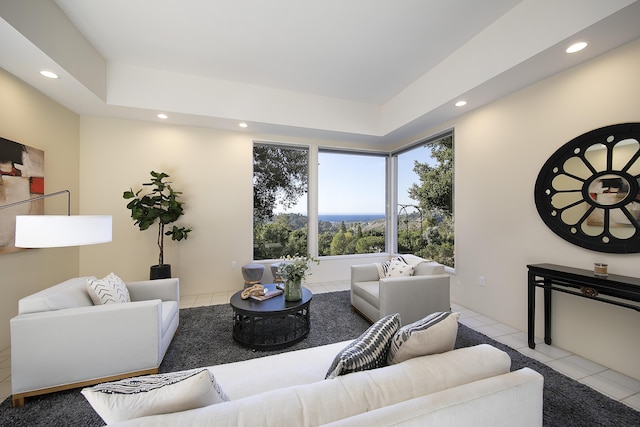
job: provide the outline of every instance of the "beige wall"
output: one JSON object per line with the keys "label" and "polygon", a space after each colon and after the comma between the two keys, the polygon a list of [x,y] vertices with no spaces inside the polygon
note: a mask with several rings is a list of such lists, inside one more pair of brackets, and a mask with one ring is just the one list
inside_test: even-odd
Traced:
{"label": "beige wall", "polygon": [[[283,137],[115,119],[82,117],[81,124],[81,210],[87,214],[107,214],[113,216],[113,243],[80,248],[80,274],[101,276],[113,271],[127,281],[148,279],[150,265],[157,264],[158,252],[156,242],[157,226],[142,232],[134,225],[121,193],[132,187],[136,191],[149,181],[151,170],[168,172],[174,189],[183,192],[182,198],[185,203],[185,214],[179,223],[194,228],[187,241],[175,242],[165,238],[165,263],[172,264],[172,276],[180,278],[181,295],[190,295],[243,289],[241,266],[252,262],[252,177],[253,169],[252,150],[254,140],[275,141],[312,147],[336,145],[336,141],[323,141],[304,139],[291,140]],[[313,265],[309,282],[341,280],[349,277],[350,265],[359,261],[342,257],[328,257],[319,266]],[[267,266],[264,280],[271,277]]]}
{"label": "beige wall", "polygon": [[[49,193],[65,189],[71,190],[72,211],[77,214],[79,197],[78,178],[79,117],[0,68],[0,136],[27,145],[45,150],[45,191]],[[17,302],[20,298],[77,275],[79,267],[78,248],[58,248],[54,249],[36,249],[0,255],[0,350],[10,346],[9,321],[17,312]],[[44,212],[54,214],[66,214],[66,200],[64,196],[57,196],[46,201]]]}
{"label": "beige wall", "polygon": [[[172,264],[172,275],[181,279],[181,293],[184,295],[242,288],[240,266],[252,260],[252,138],[245,134],[206,129],[121,120],[84,117],[81,121],[81,187],[84,194],[80,207],[88,212],[113,215],[113,242],[105,245],[81,248],[81,274],[103,275],[113,271],[126,280],[148,279],[150,265],[158,263],[158,251],[156,243],[157,227],[141,232],[134,224],[121,194],[132,186],[135,192],[149,179],[151,170],[168,173],[174,190],[183,192],[182,199],[185,203],[185,214],[179,223],[194,228],[187,241],[175,242],[165,238],[165,263]],[[238,268],[231,269],[232,261],[237,261]]]}
{"label": "beige wall", "polygon": [[[456,179],[455,190],[456,218],[456,257],[457,273],[453,280],[452,297],[461,304],[526,332],[526,264],[545,262],[590,269],[595,261],[608,262],[610,272],[639,277],[640,254],[607,254],[586,250],[562,240],[546,227],[536,211],[533,194],[537,174],[549,156],[568,141],[590,130],[607,125],[640,120],[640,78],[640,40],[584,64],[552,77],[468,114],[455,122]],[[637,362],[640,346],[636,330],[640,325],[640,312],[554,292],[552,338],[556,345],[640,379],[640,366]],[[538,299],[536,334],[542,336],[542,302]],[[486,276],[486,287],[479,286],[479,276]]]}

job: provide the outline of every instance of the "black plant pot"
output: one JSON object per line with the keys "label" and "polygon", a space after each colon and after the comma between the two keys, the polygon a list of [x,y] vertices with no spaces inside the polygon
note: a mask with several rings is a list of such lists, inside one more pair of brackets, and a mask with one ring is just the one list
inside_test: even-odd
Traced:
{"label": "black plant pot", "polygon": [[150,267],[150,280],[169,278],[171,277],[171,264],[163,264],[161,265],[154,265]]}

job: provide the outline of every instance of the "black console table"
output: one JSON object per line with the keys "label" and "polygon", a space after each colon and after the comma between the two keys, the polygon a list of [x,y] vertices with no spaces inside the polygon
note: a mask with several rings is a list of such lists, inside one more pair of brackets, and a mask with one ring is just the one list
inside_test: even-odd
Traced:
{"label": "black console table", "polygon": [[546,344],[551,344],[551,296],[553,290],[604,302],[640,311],[640,305],[635,303],[640,303],[640,278],[630,277],[612,274],[605,276],[596,276],[593,271],[551,264],[528,264],[528,345],[531,349],[535,348],[534,336],[535,332],[535,290],[537,286],[544,290],[544,340]]}

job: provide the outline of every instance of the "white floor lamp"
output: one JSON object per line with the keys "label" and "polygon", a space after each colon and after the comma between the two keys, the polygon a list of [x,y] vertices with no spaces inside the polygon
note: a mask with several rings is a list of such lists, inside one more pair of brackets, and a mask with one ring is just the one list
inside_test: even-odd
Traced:
{"label": "white floor lamp", "polygon": [[23,204],[59,195],[66,193],[68,198],[67,205],[67,215],[16,215],[15,246],[22,248],[43,248],[77,246],[112,242],[112,217],[108,215],[70,215],[70,190],[63,190],[54,193],[46,194],[0,206],[0,210]]}

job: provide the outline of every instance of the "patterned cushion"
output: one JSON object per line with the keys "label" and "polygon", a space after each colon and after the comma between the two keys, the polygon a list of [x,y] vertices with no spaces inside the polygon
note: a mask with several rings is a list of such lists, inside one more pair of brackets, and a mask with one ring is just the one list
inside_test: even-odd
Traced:
{"label": "patterned cushion", "polygon": [[412,276],[414,272],[415,266],[413,265],[409,265],[402,261],[398,260],[393,260],[390,264],[386,272],[386,277],[401,277]]}
{"label": "patterned cushion", "polygon": [[113,273],[111,273],[102,279],[97,279],[94,277],[87,279],[87,290],[94,304],[97,305],[115,303],[130,302],[130,296],[127,288],[124,282],[117,276]]}
{"label": "patterned cushion", "polygon": [[393,364],[402,362],[411,358],[431,354],[441,353],[452,350],[455,344],[458,328],[458,320],[460,313],[444,312],[437,312],[411,324],[406,325],[397,331],[391,341],[388,356],[388,363]]}
{"label": "patterned cushion", "polygon": [[383,278],[388,277],[387,273],[393,262],[397,262],[405,265],[409,265],[405,258],[401,256],[397,256],[390,259],[382,263],[374,263],[378,271],[379,278]]}
{"label": "patterned cushion", "polygon": [[89,388],[85,388],[81,392],[101,418],[108,424],[114,423],[145,416],[175,412],[211,405],[230,400],[216,382],[214,376],[206,369],[194,369],[186,371],[129,378],[113,382],[100,384]]}
{"label": "patterned cushion", "polygon": [[386,365],[387,356],[391,339],[400,326],[400,317],[398,313],[386,316],[375,323],[370,327],[359,337],[338,353],[334,359],[326,375],[326,379],[332,379],[339,375],[344,375],[353,372],[377,368]]}

